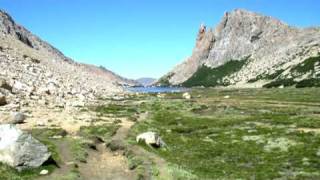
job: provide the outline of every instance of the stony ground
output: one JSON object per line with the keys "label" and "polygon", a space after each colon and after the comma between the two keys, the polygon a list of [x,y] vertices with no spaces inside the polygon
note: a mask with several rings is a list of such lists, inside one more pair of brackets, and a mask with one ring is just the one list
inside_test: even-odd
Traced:
{"label": "stony ground", "polygon": [[[102,99],[94,105],[81,108],[74,108],[70,109],[58,108],[49,109],[45,106],[33,107],[25,107],[24,111],[27,116],[25,123],[17,125],[22,129],[29,132],[36,138],[48,146],[57,165],[47,164],[35,170],[24,171],[20,173],[4,165],[0,165],[0,179],[64,179],[68,180],[79,179],[117,179],[121,180],[131,179],[242,179],[320,179],[319,169],[320,145],[320,89],[289,89],[192,89],[192,99],[183,99],[181,93],[167,94],[160,96],[155,94],[143,95],[131,95],[126,97],[114,99]],[[157,149],[141,144],[137,144],[135,140],[136,135],[147,131],[153,131],[158,132],[167,145],[165,148]],[[4,123],[10,119],[10,115],[2,112],[1,123]],[[39,172],[44,169],[49,170],[49,174],[45,176],[40,176]]]}

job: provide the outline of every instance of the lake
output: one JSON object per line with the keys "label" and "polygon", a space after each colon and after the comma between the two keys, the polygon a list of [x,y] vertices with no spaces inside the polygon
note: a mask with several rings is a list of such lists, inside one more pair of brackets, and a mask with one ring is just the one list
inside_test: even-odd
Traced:
{"label": "lake", "polygon": [[143,93],[166,93],[183,92],[188,91],[188,89],[187,88],[179,87],[129,87],[126,89],[132,92]]}

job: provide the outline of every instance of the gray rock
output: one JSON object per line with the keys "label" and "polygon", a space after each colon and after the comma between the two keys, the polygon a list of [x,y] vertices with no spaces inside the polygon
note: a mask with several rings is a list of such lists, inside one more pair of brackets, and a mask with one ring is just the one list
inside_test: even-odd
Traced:
{"label": "gray rock", "polygon": [[12,114],[12,123],[15,124],[20,124],[24,123],[25,119],[26,119],[26,115],[20,112],[16,112]]}
{"label": "gray rock", "polygon": [[9,85],[5,79],[0,78],[0,88],[6,89],[7,90],[12,91],[12,86]]}
{"label": "gray rock", "polygon": [[6,125],[0,125],[0,162],[8,165],[20,171],[26,169],[39,167],[50,158],[51,154],[48,150],[48,148],[37,140],[35,139],[29,134],[23,132],[14,125],[4,124]]}
{"label": "gray rock", "polygon": [[0,92],[0,106],[3,106],[7,104],[7,101],[5,96]]}
{"label": "gray rock", "polygon": [[153,132],[146,132],[141,134],[140,134],[136,137],[136,141],[139,143],[139,142],[143,142],[147,144],[148,145],[155,147],[164,147],[165,145],[165,143],[157,133]]}

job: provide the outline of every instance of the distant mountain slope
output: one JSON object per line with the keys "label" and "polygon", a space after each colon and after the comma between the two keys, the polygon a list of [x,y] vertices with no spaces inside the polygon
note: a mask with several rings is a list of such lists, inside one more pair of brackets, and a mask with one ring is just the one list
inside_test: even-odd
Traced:
{"label": "distant mountain slope", "polygon": [[[66,99],[78,99],[83,100],[92,99],[98,96],[104,96],[124,91],[121,85],[136,85],[135,81],[130,80],[123,78],[104,68],[85,64],[78,63],[65,56],[58,50],[38,37],[34,35],[23,27],[15,23],[13,19],[5,11],[0,11],[0,78],[6,80],[13,88],[15,94],[26,99],[31,99],[35,96],[40,97],[48,96],[59,102],[64,103]],[[18,96],[12,96],[13,101]]]}
{"label": "distant mountain slope", "polygon": [[143,86],[149,86],[153,84],[156,80],[157,79],[151,78],[140,78],[136,80],[137,82]]}
{"label": "distant mountain slope", "polygon": [[209,86],[264,87],[291,86],[296,85],[299,87],[319,85],[320,71],[320,28],[311,28],[301,29],[290,26],[274,18],[243,10],[238,9],[226,14],[218,26],[214,29],[207,29],[205,25],[201,25],[194,50],[191,56],[158,81],[159,85]]}

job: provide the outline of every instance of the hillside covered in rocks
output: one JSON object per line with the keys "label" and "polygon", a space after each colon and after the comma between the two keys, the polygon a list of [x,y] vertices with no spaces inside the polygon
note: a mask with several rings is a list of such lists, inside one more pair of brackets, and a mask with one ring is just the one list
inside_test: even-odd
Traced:
{"label": "hillside covered in rocks", "polygon": [[107,96],[124,91],[122,85],[135,85],[136,82],[123,78],[108,70],[103,67],[98,67],[91,65],[78,63],[69,58],[64,56],[63,53],[30,32],[23,27],[17,24],[10,15],[3,11],[0,11],[0,101],[0,105],[7,104],[12,104],[12,106],[22,106],[30,103],[39,104],[53,104],[64,107],[69,105],[74,106],[82,105],[87,102],[101,96]]}
{"label": "hillside covered in rocks", "polygon": [[185,61],[177,66],[170,72],[159,80],[157,84],[162,85],[203,86],[222,86],[245,87],[271,87],[294,86],[301,87],[316,86],[320,85],[320,28],[305,28],[303,29],[290,26],[274,18],[241,9],[237,9],[233,11],[225,13],[221,21],[216,28],[208,28],[204,25],[201,25],[194,49],[191,56]]}

